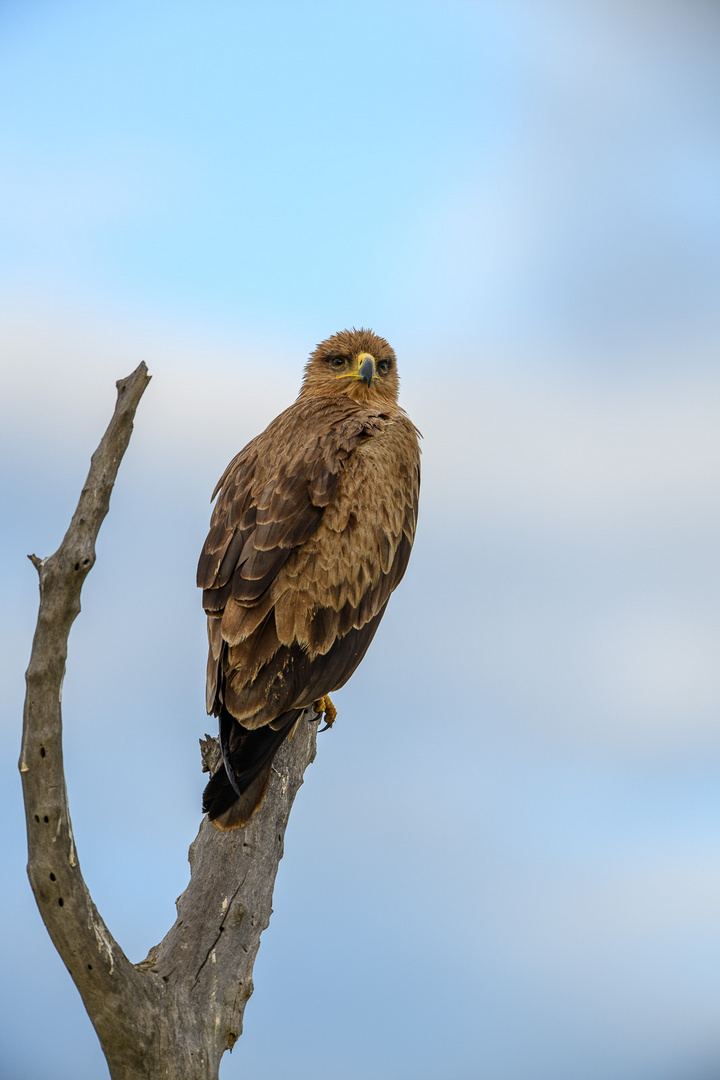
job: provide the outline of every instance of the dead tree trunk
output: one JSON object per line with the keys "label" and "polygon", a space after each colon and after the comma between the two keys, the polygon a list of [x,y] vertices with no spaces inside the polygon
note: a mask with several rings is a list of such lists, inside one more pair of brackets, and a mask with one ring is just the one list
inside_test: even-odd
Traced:
{"label": "dead tree trunk", "polygon": [[[28,875],[45,926],[77,987],[100,1040],[113,1080],[216,1080],[221,1058],[241,1034],[244,1007],[252,991],[252,971],[261,933],[269,923],[273,888],[291,807],[306,768],[315,756],[316,716],[310,709],[276,757],[270,786],[263,805],[244,829],[222,833],[204,820],[190,850],[191,881],[177,903],[178,919],[160,944],[138,965],[131,964],[97,912],[82,876],[73,837],[63,766],[61,696],[70,628],[79,611],[82,583],[95,562],[95,541],[108,508],[112,488],[131,435],[135,411],[150,378],[143,363],[118,385],[117,408],[95,454],[72,521],[57,553],[45,559],[31,556],[40,578],[40,608],[28,671],[20,768],[22,776],[29,851]],[[214,739],[203,745],[205,763],[218,754]]]}

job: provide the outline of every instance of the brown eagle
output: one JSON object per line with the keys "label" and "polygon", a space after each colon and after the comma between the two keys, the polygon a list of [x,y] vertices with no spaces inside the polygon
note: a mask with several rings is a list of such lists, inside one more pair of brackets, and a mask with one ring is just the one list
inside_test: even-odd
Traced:
{"label": "brown eagle", "polygon": [[212,496],[219,494],[196,574],[208,620],[207,710],[218,716],[224,764],[207,783],[202,807],[220,830],[244,825],[263,800],[269,781],[273,757],[305,708],[312,705],[331,724],[336,714],[328,695],[344,685],[360,663],[378,627],[389,598],[405,573],[415,533],[420,479],[419,433],[397,402],[398,380],[395,353],[386,340],[366,329],[339,332],[319,345],[309,357],[299,398],[230,462]]}

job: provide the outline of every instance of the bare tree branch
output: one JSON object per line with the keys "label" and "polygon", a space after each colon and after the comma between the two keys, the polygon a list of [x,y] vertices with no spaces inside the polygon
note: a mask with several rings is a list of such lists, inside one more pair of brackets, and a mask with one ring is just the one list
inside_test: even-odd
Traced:
{"label": "bare tree branch", "polygon": [[[30,556],[40,578],[40,608],[28,671],[20,767],[22,777],[28,840],[28,875],[42,918],[79,991],[100,1040],[113,1080],[176,1078],[186,1080],[216,1080],[221,1056],[239,1037],[245,1004],[252,991],[252,969],[261,934],[269,921],[273,888],[290,811],[306,767],[315,756],[315,713],[307,709],[292,740],[278,752],[266,801],[245,828],[221,834],[204,820],[190,851],[191,882],[177,903],[178,921],[141,964],[131,964],[99,915],[83,879],[73,837],[63,765],[61,696],[70,628],[79,611],[82,585],[95,560],[95,541],[106,513],[117,472],[131,435],[135,412],[150,378],[144,363],[119,384],[115,413],[95,454],[72,521],[58,551],[47,559]],[[213,758],[213,739],[204,746],[204,759]]]}

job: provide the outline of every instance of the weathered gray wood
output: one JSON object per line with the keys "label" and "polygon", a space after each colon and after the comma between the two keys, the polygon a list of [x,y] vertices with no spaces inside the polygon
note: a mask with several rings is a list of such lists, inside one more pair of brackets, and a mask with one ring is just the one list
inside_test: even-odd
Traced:
{"label": "weathered gray wood", "polygon": [[138,967],[157,975],[170,990],[169,1026],[179,1025],[178,1035],[208,1063],[208,1073],[188,1072],[182,1075],[216,1077],[222,1055],[241,1035],[244,1007],[253,990],[252,971],[262,932],[269,924],[273,889],[291,807],[308,764],[314,759],[317,729],[312,710],[307,710],[290,742],[283,745],[275,758],[270,786],[262,806],[243,829],[220,833],[205,818],[190,849],[191,881],[177,903],[177,921],[163,940]]}
{"label": "weathered gray wood", "polygon": [[80,994],[100,1040],[113,1080],[216,1080],[222,1053],[233,1045],[241,1031],[245,1004],[252,991],[252,970],[261,935],[270,918],[272,893],[290,811],[306,767],[315,757],[316,724],[312,709],[305,712],[292,739],[278,752],[266,800],[245,828],[222,834],[204,820],[190,850],[191,881],[177,902],[178,918],[162,942],[138,965],[131,964],[99,915],[83,879],[74,842],[63,767],[61,694],[70,628],[79,611],[82,585],[95,560],[95,541],[106,513],[117,472],[130,438],[135,411],[150,378],[143,363],[128,378],[119,382],[116,408],[108,428],[95,454],[72,521],[58,551],[47,559],[30,556],[40,578],[40,607],[29,667],[20,760],[28,839],[28,875],[43,921]]}

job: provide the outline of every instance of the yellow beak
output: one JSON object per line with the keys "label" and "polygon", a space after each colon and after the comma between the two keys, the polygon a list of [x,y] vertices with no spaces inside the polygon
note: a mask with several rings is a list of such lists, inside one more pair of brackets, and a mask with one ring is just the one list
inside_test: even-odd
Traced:
{"label": "yellow beak", "polygon": [[376,375],[376,367],[374,358],[371,354],[365,353],[361,353],[358,357],[358,368],[356,377],[362,380],[369,387]]}
{"label": "yellow beak", "polygon": [[335,377],[338,378],[351,378],[364,381],[369,388],[376,375],[376,366],[374,357],[368,353],[360,353],[357,358],[357,367],[355,371],[347,372]]}

